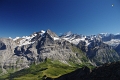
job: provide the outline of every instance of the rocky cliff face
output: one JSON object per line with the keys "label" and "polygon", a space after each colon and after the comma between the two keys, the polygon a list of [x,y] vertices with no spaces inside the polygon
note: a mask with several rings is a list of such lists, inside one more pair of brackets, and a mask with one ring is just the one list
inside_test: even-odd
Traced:
{"label": "rocky cliff face", "polygon": [[120,43],[115,49],[115,50],[118,54],[120,57]]}
{"label": "rocky cliff face", "polygon": [[16,46],[15,42],[11,39],[0,39],[0,66],[3,72],[1,73],[3,74],[7,72],[4,67],[4,66],[8,60],[9,59],[13,58],[12,57],[13,54],[14,56],[14,49]]}
{"label": "rocky cliff face", "polygon": [[[31,45],[26,49],[22,48],[24,49],[22,50],[26,52],[17,53],[19,52],[19,48],[22,49],[19,47],[17,47],[16,52],[17,55],[24,55],[26,56],[28,60],[34,61],[34,60],[38,62],[43,61],[47,58],[54,60],[59,60],[65,63],[67,63],[72,57],[74,62],[75,59],[75,62],[81,63],[82,61],[80,59],[84,54],[84,56],[86,55],[82,52],[78,52],[78,54],[76,50],[76,52],[73,52],[72,48],[76,46],[74,45],[73,45],[67,41],[61,39],[54,33],[49,30],[47,30],[45,34],[41,37],[40,38],[39,40],[32,45]],[[78,57],[79,56],[81,57]]]}
{"label": "rocky cliff face", "polygon": [[120,58],[117,52],[110,46],[106,44],[99,40],[95,40],[91,41],[92,42],[88,45],[90,46],[84,46],[86,45],[86,41],[85,43],[84,41],[79,43],[77,46],[85,52],[87,53],[87,55],[91,61],[97,65],[101,65],[102,64],[111,62],[118,61]]}

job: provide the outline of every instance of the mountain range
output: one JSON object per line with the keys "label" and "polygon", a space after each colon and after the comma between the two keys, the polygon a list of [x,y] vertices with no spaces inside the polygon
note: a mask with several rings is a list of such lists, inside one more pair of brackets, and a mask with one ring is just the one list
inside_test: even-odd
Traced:
{"label": "mountain range", "polygon": [[52,61],[58,61],[69,66],[76,65],[83,65],[83,64],[87,66],[91,65],[94,66],[99,66],[103,64],[108,63],[115,62],[120,60],[120,34],[113,35],[115,34],[102,33],[95,35],[86,36],[81,34],[74,34],[70,32],[63,34],[60,36],[57,35],[49,29],[45,31],[42,30],[38,32],[35,32],[29,36],[17,37],[13,39],[11,38],[0,38],[0,70],[1,74],[0,75],[3,75],[9,73],[9,70],[18,71],[29,67],[34,64],[38,64],[44,62],[48,59],[49,59]]}

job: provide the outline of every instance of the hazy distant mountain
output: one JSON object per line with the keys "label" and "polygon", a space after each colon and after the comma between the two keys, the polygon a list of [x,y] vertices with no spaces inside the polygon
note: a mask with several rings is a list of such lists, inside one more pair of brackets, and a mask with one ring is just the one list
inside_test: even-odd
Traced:
{"label": "hazy distant mountain", "polygon": [[120,34],[112,34],[106,33],[102,33],[95,35],[86,36],[81,34],[80,35],[78,34],[74,34],[71,32],[67,32],[69,33],[66,33],[60,36],[62,38],[72,43],[77,44],[81,41],[84,41],[89,44],[89,42],[92,40],[96,40],[94,39],[99,40],[100,40],[106,44],[110,45],[111,46],[118,46],[119,43],[120,45]]}

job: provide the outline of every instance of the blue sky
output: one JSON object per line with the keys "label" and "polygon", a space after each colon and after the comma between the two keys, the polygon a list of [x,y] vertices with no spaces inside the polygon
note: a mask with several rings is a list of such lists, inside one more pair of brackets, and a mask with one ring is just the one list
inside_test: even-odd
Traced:
{"label": "blue sky", "polygon": [[[86,35],[102,33],[104,32],[111,33],[120,33],[120,0],[0,0],[0,37],[8,37],[10,36],[14,38],[14,37],[19,36],[26,36],[38,31],[42,30],[46,30],[49,29],[56,33],[56,34],[60,35],[60,33],[64,33],[70,31],[74,33],[82,34]],[[114,5],[112,8],[112,4]]]}

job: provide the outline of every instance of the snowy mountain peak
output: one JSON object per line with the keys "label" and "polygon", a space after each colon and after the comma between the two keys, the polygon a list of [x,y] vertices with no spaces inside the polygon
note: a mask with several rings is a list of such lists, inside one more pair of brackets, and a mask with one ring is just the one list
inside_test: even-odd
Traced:
{"label": "snowy mountain peak", "polygon": [[41,30],[41,33],[45,33],[45,31],[43,30]]}
{"label": "snowy mountain peak", "polygon": [[19,46],[25,45],[32,44],[37,41],[39,40],[37,39],[41,39],[39,38],[43,37],[48,34],[49,36],[50,34],[51,38],[53,38],[55,40],[60,40],[60,39],[55,33],[48,29],[49,30],[43,31],[45,30],[38,31],[40,32],[35,32],[29,36],[17,37],[14,39],[12,40],[15,41],[18,45]]}
{"label": "snowy mountain peak", "polygon": [[51,37],[52,38],[55,40],[60,40],[60,39],[55,33],[48,29],[45,33],[45,34],[49,34]]}
{"label": "snowy mountain peak", "polygon": [[[71,43],[75,44],[75,45],[79,44],[80,41],[82,41],[86,42],[86,46],[88,46],[91,42],[92,41],[96,41],[96,40],[104,42],[104,43],[109,45],[112,46],[118,46],[116,45],[120,44],[120,33],[114,34],[106,33],[102,33],[95,35],[86,36],[81,34],[74,34],[70,31],[66,33],[65,33],[59,37],[60,36],[58,36],[53,32],[49,29],[45,31],[44,30],[38,31],[40,32],[35,32],[29,36],[17,37],[12,40],[15,41],[18,45],[19,46],[30,44],[32,44],[42,37],[44,38],[45,35],[50,35],[53,40],[59,40],[63,39],[69,41]],[[11,39],[10,37],[9,39]]]}
{"label": "snowy mountain peak", "polygon": [[88,41],[84,39],[86,39],[86,36],[82,35],[74,34],[70,31],[60,36],[61,38],[70,42],[71,43],[75,44],[76,45],[81,41],[86,41],[86,42]]}
{"label": "snowy mountain peak", "polygon": [[32,44],[36,41],[31,39],[35,38],[37,36],[42,36],[45,32],[46,31],[42,30],[39,32],[35,32],[29,36],[17,37],[12,40],[15,41],[18,45],[19,46],[30,44]]}
{"label": "snowy mountain peak", "polygon": [[70,31],[68,32],[64,35],[68,36],[72,35],[72,32]]}
{"label": "snowy mountain peak", "polygon": [[10,36],[9,39],[12,39]]}
{"label": "snowy mountain peak", "polygon": [[17,37],[12,40],[14,41],[20,38],[21,37]]}
{"label": "snowy mountain peak", "polygon": [[109,33],[101,33],[97,35],[105,36],[109,36],[111,34]]}
{"label": "snowy mountain peak", "polygon": [[120,35],[120,33],[116,33],[116,35]]}
{"label": "snowy mountain peak", "polygon": [[108,33],[99,33],[102,34],[110,34]]}
{"label": "snowy mountain peak", "polygon": [[35,33],[42,36],[45,32],[46,31],[42,30],[38,32]]}

